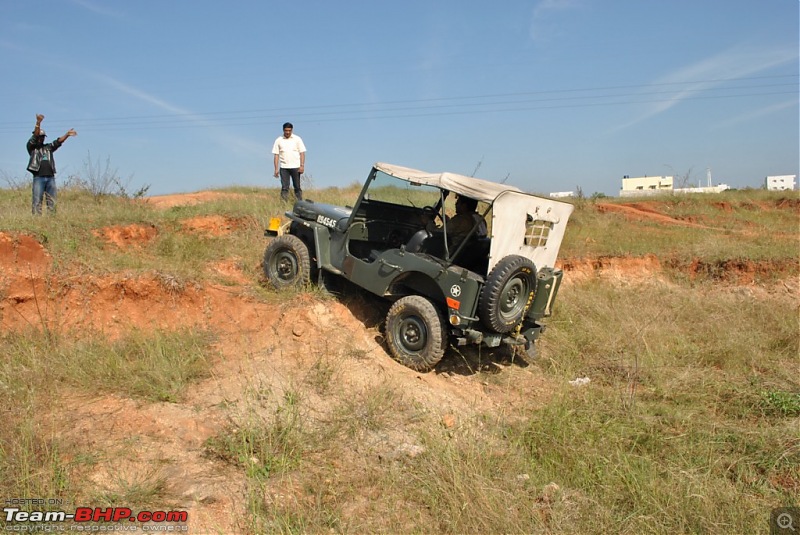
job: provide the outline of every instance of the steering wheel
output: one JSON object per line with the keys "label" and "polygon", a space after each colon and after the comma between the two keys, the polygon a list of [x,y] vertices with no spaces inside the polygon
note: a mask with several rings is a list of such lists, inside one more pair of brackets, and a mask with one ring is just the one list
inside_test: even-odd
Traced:
{"label": "steering wheel", "polygon": [[392,248],[399,248],[401,244],[405,243],[408,237],[401,231],[397,229],[392,229],[387,236],[386,239],[387,244]]}
{"label": "steering wheel", "polygon": [[429,217],[433,222],[438,217],[440,217],[438,210],[435,207],[431,206],[423,206],[422,209],[423,215]]}

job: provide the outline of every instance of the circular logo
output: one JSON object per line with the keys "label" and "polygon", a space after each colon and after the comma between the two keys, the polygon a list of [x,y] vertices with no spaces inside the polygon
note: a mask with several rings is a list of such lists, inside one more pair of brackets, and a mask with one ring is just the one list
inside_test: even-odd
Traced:
{"label": "circular logo", "polygon": [[788,529],[794,531],[793,520],[791,515],[785,512],[778,515],[776,520],[777,526],[783,530]]}
{"label": "circular logo", "polygon": [[458,285],[453,285],[450,290],[451,295],[454,297],[459,297],[461,294],[461,287]]}

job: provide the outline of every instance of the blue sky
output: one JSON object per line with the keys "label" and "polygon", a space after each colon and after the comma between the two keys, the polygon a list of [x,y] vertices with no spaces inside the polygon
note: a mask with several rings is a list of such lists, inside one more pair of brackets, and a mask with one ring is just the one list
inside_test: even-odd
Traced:
{"label": "blue sky", "polygon": [[56,154],[60,178],[85,173],[86,161],[109,161],[132,190],[149,183],[151,195],[238,185],[273,186],[271,147],[284,121],[291,121],[308,148],[306,171],[317,188],[362,182],[374,162],[381,161],[432,171],[451,171],[506,182],[536,193],[573,190],[618,195],[622,175],[686,175],[704,183],[708,167],[715,183],[758,188],[766,175],[799,174],[798,94],[799,2],[795,0],[561,0],[476,2],[471,0],[263,2],[49,0],[36,3],[0,0],[0,103],[0,177],[26,178],[25,144],[39,112],[46,116],[43,126],[51,139],[73,127],[79,132]]}

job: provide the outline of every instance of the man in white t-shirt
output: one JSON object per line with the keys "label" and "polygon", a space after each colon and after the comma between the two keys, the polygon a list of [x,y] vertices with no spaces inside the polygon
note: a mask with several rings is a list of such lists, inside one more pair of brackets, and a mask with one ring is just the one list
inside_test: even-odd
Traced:
{"label": "man in white t-shirt", "polygon": [[300,178],[304,171],[306,149],[302,140],[299,136],[293,134],[293,125],[288,122],[283,124],[283,135],[277,138],[273,146],[272,152],[274,156],[274,175],[277,179],[280,175],[281,187],[281,200],[288,200],[290,180],[293,186],[296,199],[302,200],[302,191]]}

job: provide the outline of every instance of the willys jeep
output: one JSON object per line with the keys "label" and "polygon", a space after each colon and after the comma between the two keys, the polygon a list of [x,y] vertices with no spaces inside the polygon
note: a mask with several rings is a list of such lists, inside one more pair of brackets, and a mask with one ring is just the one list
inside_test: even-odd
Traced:
{"label": "willys jeep", "polygon": [[[505,344],[534,355],[534,342],[545,327],[539,322],[550,315],[564,273],[554,266],[573,205],[528,194],[514,187],[451,173],[432,173],[376,162],[353,208],[298,200],[286,215],[289,221],[282,225],[275,217],[264,234],[275,237],[267,244],[262,266],[267,280],[278,289],[322,280],[323,275],[335,274],[391,302],[385,325],[387,346],[393,358],[417,371],[429,371],[441,360],[448,345],[483,344],[491,348]],[[476,222],[468,234],[456,237],[448,228],[448,198],[452,194],[478,200]]]}

